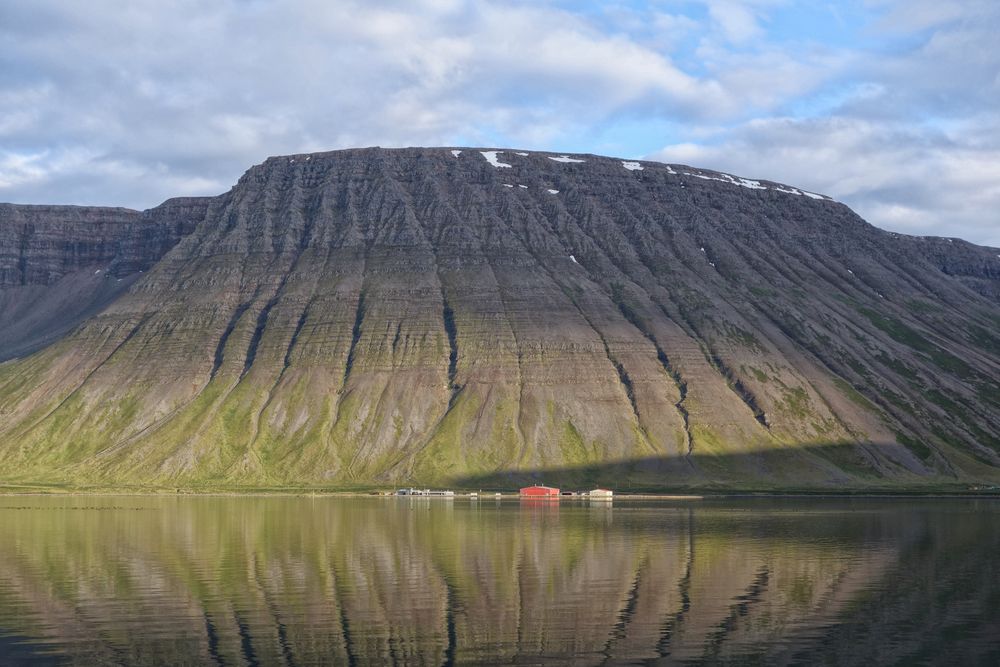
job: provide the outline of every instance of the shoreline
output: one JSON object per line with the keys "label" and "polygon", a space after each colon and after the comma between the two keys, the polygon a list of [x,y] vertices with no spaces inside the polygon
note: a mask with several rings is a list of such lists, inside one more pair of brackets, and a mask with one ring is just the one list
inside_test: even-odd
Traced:
{"label": "shoreline", "polygon": [[[455,496],[398,496],[389,490],[254,489],[126,489],[54,487],[27,485],[0,486],[0,497],[46,496],[51,497],[171,497],[338,498],[400,498],[430,500],[516,500],[522,498],[517,491],[455,491]],[[778,499],[1000,499],[1000,490],[969,490],[965,491],[929,490],[850,490],[836,491],[826,490],[752,491],[740,490],[724,491],[720,490],[680,492],[616,492],[612,498],[591,498],[585,495],[559,496],[545,499],[523,498],[537,502],[592,501],[598,502],[619,501],[689,501]]]}

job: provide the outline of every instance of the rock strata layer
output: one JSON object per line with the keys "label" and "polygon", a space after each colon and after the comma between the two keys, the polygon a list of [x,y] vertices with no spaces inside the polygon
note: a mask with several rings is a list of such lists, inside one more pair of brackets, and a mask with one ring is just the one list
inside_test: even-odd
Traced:
{"label": "rock strata layer", "polygon": [[[934,485],[1000,479],[1000,251],[950,239],[910,237],[875,229],[839,202],[795,188],[680,166],[580,155],[432,148],[353,150],[272,158],[248,171],[230,192],[215,198],[172,200],[151,211],[3,206],[0,210],[0,360],[0,479],[104,484],[334,486],[412,482],[491,486],[531,479],[653,487],[811,488]],[[74,312],[59,313],[69,294]],[[26,339],[4,332],[39,331]]]}
{"label": "rock strata layer", "polygon": [[97,313],[125,291],[140,274],[151,267],[204,218],[210,198],[176,198],[145,212],[119,208],[64,206],[20,206],[0,203],[0,314],[0,361],[30,353],[52,342],[88,317]]}

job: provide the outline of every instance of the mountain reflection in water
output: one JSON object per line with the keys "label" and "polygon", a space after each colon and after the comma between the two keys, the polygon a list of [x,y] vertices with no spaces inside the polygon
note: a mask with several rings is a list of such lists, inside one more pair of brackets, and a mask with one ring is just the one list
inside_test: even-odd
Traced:
{"label": "mountain reflection in water", "polygon": [[391,664],[936,664],[1000,664],[1000,505],[988,500],[791,500],[589,503],[578,500],[527,504],[489,499],[188,497],[23,497],[0,497],[0,664],[224,664],[228,665]]}

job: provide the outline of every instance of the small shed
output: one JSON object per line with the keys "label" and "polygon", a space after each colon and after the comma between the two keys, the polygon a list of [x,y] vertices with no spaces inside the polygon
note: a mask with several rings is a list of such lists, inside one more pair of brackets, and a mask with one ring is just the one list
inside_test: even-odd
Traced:
{"label": "small shed", "polygon": [[561,491],[557,488],[539,485],[520,488],[519,495],[523,497],[558,497]]}
{"label": "small shed", "polygon": [[590,491],[588,495],[592,498],[613,498],[613,491],[606,489],[601,488],[597,488]]}

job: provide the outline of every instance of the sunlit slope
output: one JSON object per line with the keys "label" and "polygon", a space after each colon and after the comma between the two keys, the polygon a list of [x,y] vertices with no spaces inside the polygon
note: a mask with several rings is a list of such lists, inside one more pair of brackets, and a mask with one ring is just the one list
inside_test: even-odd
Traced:
{"label": "sunlit slope", "polygon": [[8,481],[182,485],[347,485],[410,481],[429,484],[530,478],[667,487],[716,485],[766,488],[930,485],[1000,478],[1000,259],[996,251],[956,241],[907,237],[874,229],[838,202],[787,187],[687,168],[598,157],[440,149],[367,149],[271,159],[251,169],[229,193],[211,200],[197,225],[142,275],[107,307],[40,352],[0,364],[0,477]]}

